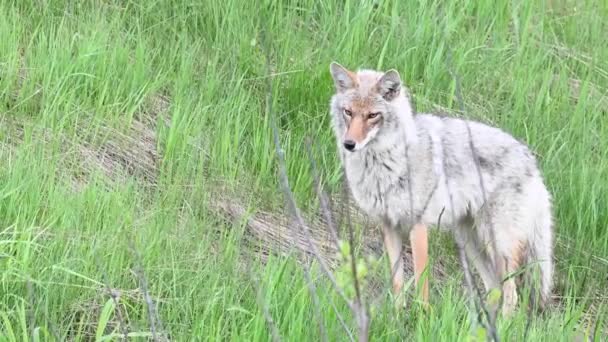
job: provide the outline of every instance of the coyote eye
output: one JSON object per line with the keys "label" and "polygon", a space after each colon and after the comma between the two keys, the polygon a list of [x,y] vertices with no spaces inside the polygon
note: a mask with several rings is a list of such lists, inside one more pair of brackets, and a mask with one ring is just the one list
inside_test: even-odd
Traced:
{"label": "coyote eye", "polygon": [[374,113],[372,113],[368,114],[368,119],[373,119],[379,116],[381,114],[377,112]]}
{"label": "coyote eye", "polygon": [[352,112],[350,110],[344,109],[344,115],[349,116],[347,117],[351,117],[352,116]]}

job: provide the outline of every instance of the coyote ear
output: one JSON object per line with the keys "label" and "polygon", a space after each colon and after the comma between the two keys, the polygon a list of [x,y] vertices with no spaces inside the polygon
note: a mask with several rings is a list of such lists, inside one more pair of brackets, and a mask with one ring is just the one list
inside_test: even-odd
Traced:
{"label": "coyote ear", "polygon": [[333,78],[336,89],[339,92],[343,92],[349,89],[353,88],[357,85],[356,76],[354,73],[348,70],[336,62],[332,62],[330,65],[330,71]]}
{"label": "coyote ear", "polygon": [[384,74],[379,80],[376,85],[378,93],[387,101],[391,101],[397,97],[400,91],[401,87],[401,81],[399,73],[395,70],[391,69]]}

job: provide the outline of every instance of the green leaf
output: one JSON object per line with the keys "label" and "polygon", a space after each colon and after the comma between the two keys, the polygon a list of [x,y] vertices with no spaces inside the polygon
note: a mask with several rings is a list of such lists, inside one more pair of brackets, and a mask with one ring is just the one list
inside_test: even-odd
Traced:
{"label": "green leaf", "polygon": [[104,306],[100,315],[99,320],[96,331],[96,341],[100,341],[103,335],[109,321],[114,311],[115,306],[113,299],[108,299]]}
{"label": "green leaf", "polygon": [[499,304],[502,293],[502,292],[500,289],[496,288],[492,289],[491,289],[487,296],[488,304],[493,306]]}

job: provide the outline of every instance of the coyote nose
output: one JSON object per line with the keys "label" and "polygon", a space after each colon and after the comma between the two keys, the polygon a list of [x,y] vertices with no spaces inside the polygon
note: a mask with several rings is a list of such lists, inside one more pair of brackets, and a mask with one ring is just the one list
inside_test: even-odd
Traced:
{"label": "coyote nose", "polygon": [[347,149],[349,151],[353,151],[356,145],[356,143],[352,140],[345,140],[343,144],[346,150]]}

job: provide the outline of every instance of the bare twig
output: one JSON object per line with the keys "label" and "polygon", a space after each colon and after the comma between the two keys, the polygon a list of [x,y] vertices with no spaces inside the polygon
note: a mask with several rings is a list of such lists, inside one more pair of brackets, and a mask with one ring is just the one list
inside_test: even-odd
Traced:
{"label": "bare twig", "polygon": [[[311,169],[313,177],[313,180],[320,203],[321,210],[325,217],[326,222],[329,228],[332,238],[337,250],[340,250],[338,234],[333,219],[329,201],[325,193],[322,189],[319,179],[319,175],[315,159],[312,152],[310,139],[308,138],[306,142],[306,149],[311,165]],[[352,342],[354,339],[344,321],[332,300],[332,305],[339,321],[349,336]]]}
{"label": "bare twig", "polygon": [[[468,261],[465,249],[461,242],[456,239],[459,257],[465,278],[465,281],[471,295],[476,295],[478,303],[477,309],[483,313],[487,320],[487,324],[484,323],[482,318],[478,316],[478,321],[489,333],[489,337],[498,342],[499,340],[496,327],[495,316],[490,314],[484,303],[483,297],[480,290],[473,281],[472,274],[468,265]],[[446,60],[446,65],[449,72],[455,82],[455,89],[457,101],[461,112],[466,115],[466,107],[462,95],[459,75],[454,71],[452,63],[452,52],[447,33],[444,30],[447,51]],[[481,171],[477,150],[476,150],[471,129],[468,120],[463,120],[466,126],[471,154],[478,175],[480,188],[482,193],[483,203],[482,208],[487,202],[487,198],[486,189]],[[493,245],[493,250],[497,251],[496,246],[496,242],[493,229],[490,229],[490,238]],[[453,199],[446,179],[446,184],[453,212]],[[441,18],[444,9],[440,6],[438,10]],[[445,173],[445,161],[443,165]],[[471,300],[475,303],[475,299]]]}
{"label": "bare twig", "polygon": [[319,331],[322,341],[328,341],[327,333],[325,327],[323,323],[323,317],[321,312],[320,307],[316,286],[310,275],[310,268],[308,263],[305,263],[306,270],[304,274],[308,289],[311,295],[315,312],[315,316],[317,317],[319,327]]}
{"label": "bare twig", "polygon": [[[353,307],[354,314],[356,315],[357,323],[359,330],[359,342],[368,341],[369,337],[369,330],[370,320],[369,315],[363,301],[358,280],[356,263],[354,251],[354,236],[350,213],[347,211],[346,217],[349,234],[349,239],[351,259],[351,266],[353,274],[356,297]],[[346,205],[348,205],[349,201],[348,191],[345,180],[343,183],[343,193]]]}
{"label": "bare twig", "polygon": [[347,325],[343,318],[340,314],[332,298],[330,297],[327,299],[329,300],[332,307],[340,324],[348,336],[350,341],[354,341],[355,340],[350,329]]}
{"label": "bare twig", "polygon": [[[368,341],[369,321],[369,317],[363,303],[357,277],[356,263],[354,258],[353,245],[354,240],[351,229],[350,239],[351,237],[351,259],[357,299],[354,301],[350,301],[338,284],[320,254],[317,247],[313,242],[310,231],[301,216],[290,188],[287,173],[284,151],[281,147],[276,119],[272,106],[272,93],[273,89],[272,84],[272,78],[268,77],[267,84],[266,109],[273,132],[273,138],[276,152],[278,157],[279,171],[279,179],[281,188],[285,197],[286,204],[290,212],[297,224],[304,232],[305,237],[314,256],[318,261],[321,268],[332,284],[336,292],[345,300],[356,317],[359,330],[359,341]],[[268,31],[262,31],[261,42],[265,54],[267,70],[270,75],[271,72],[270,63],[271,49],[266,35]],[[328,220],[328,225],[331,225],[331,215],[326,213]],[[337,242],[337,233],[334,236]],[[308,273],[307,267],[304,271]],[[308,275],[307,280],[311,280]],[[309,283],[309,288],[315,288],[311,287]]]}
{"label": "bare twig", "polygon": [[329,228],[335,246],[339,249],[339,240],[337,230],[333,220],[332,214],[332,210],[330,208],[330,204],[326,195],[323,191],[319,180],[319,176],[318,170],[315,159],[312,152],[310,138],[307,138],[306,145],[306,150],[311,164],[311,168],[313,176],[313,180],[317,195],[319,199],[320,203],[321,210],[324,216]]}
{"label": "bare twig", "polygon": [[[287,174],[284,152],[281,147],[276,120],[272,106],[273,102],[272,93],[273,88],[271,76],[266,79],[267,86],[266,103],[267,116],[269,115],[273,131],[273,136],[275,147],[279,160],[280,183],[290,212],[297,223],[304,232],[307,243],[324,271],[328,276],[336,289],[339,289],[336,281],[331,274],[328,267],[325,263],[312,239],[308,228],[300,214],[291,191]],[[319,330],[323,341],[327,341],[327,334],[324,326],[315,285],[314,284],[310,275],[310,268],[307,260],[305,262],[304,270],[306,283],[315,307],[315,312],[319,326]],[[266,59],[267,73],[271,74],[270,62],[271,50],[264,30],[262,33],[262,44]],[[342,297],[346,298],[343,292]]]}
{"label": "bare twig", "polygon": [[[469,298],[473,305],[479,312],[479,307],[481,307],[485,314],[489,315],[487,310],[483,306],[482,297],[479,289],[474,283],[472,279],[472,274],[469,267],[467,257],[464,248],[459,240],[455,239],[458,251],[458,255],[464,275],[465,279],[465,283],[469,291],[471,296]],[[498,341],[495,325],[493,328],[484,323],[482,319],[478,316],[478,323],[486,328],[486,330],[489,330],[492,337],[496,341]],[[441,211],[438,217],[437,226],[439,230],[441,226],[441,219],[445,211],[445,206]],[[472,295],[476,295],[479,299],[479,306],[477,303]]]}
{"label": "bare twig", "polygon": [[[483,324],[483,320],[479,319],[479,321],[488,331],[491,338],[495,341],[499,342],[495,321],[495,315],[490,315],[489,311],[485,305],[480,289],[476,286],[472,279],[472,274],[468,265],[468,260],[464,248],[459,240],[456,239],[459,254],[459,258],[463,269],[466,284],[472,295],[476,295],[478,299],[478,308],[482,311],[486,318],[487,324]],[[469,141],[469,145],[478,176],[484,204],[486,203],[486,192],[478,156],[473,140],[473,137],[468,120],[464,120],[467,129]],[[459,104],[461,112],[466,113],[464,102],[462,97],[459,77],[452,68],[452,53],[450,45],[447,43],[447,55],[446,63],[449,71],[455,81],[455,88],[457,100]],[[493,250],[497,252],[494,233],[493,229],[490,229],[490,235],[493,245]]]}
{"label": "bare twig", "polygon": [[[359,331],[359,341],[367,341],[369,337],[369,327],[370,321],[369,314],[363,300],[357,274],[357,269],[354,251],[354,236],[352,223],[349,211],[346,211],[346,224],[348,229],[350,249],[351,266],[351,270],[353,274],[356,297],[355,301],[350,304],[352,310],[356,318]],[[321,189],[315,160],[310,145],[310,140],[307,140],[306,148],[311,164],[314,182],[321,205],[321,208],[326,218],[336,244],[339,250],[337,232],[334,225],[326,194]],[[343,202],[347,208],[349,199],[347,186],[346,182],[343,182]]]}

